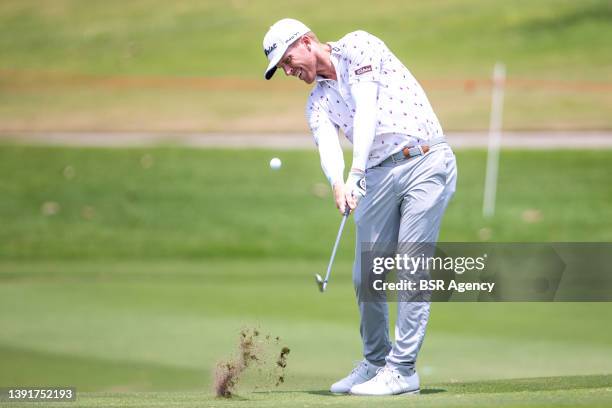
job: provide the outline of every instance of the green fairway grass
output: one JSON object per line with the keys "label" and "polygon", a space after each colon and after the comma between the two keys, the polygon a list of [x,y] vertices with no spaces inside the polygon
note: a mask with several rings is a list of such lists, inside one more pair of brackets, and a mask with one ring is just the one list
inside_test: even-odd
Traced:
{"label": "green fairway grass", "polygon": [[[305,407],[319,406],[340,407],[370,407],[374,405],[388,407],[486,407],[494,406],[507,407],[552,407],[567,406],[578,407],[597,406],[604,407],[609,405],[611,389],[609,385],[612,380],[611,376],[573,376],[504,381],[502,387],[498,381],[471,383],[460,385],[442,383],[430,388],[423,389],[420,396],[381,397],[363,398],[348,396],[335,396],[323,391],[289,391],[278,393],[261,392],[238,397],[229,401],[211,398],[210,395],[200,392],[145,392],[124,394],[114,393],[88,393],[78,397],[78,406],[87,407],[149,407],[153,406],[168,407],[276,407],[280,406]],[[53,406],[70,407],[76,403],[53,403]],[[507,387],[511,387],[513,391],[506,391]]]}
{"label": "green fairway grass", "polygon": [[[327,294],[318,293],[313,276],[324,271],[340,218],[334,207],[314,151],[191,149],[171,147],[121,149],[59,148],[2,145],[0,151],[0,287],[0,386],[75,386],[79,394],[78,406],[98,407],[119,406],[370,406],[373,400],[332,396],[326,391],[331,383],[347,373],[360,357],[358,318],[351,281],[354,230],[350,222],[343,238]],[[611,303],[436,303],[418,365],[423,387],[423,396],[375,399],[385,406],[609,406],[612,402]],[[611,241],[612,189],[608,180],[612,151],[502,151],[496,216],[487,222],[481,216],[484,151],[457,151],[460,185],[443,222],[441,240],[478,241],[486,227],[491,241]],[[236,390],[237,397],[229,401],[213,398],[211,372],[218,361],[235,356],[240,329],[252,326],[281,340],[269,346],[272,355],[285,345],[290,348],[285,383],[277,387],[264,372],[248,371]],[[284,160],[281,171],[271,171],[267,162],[275,155]],[[526,209],[540,217],[524,218]]]}
{"label": "green fairway grass", "polygon": [[[308,87],[286,78],[275,78],[273,86],[261,78],[266,64],[260,45],[265,31],[277,19],[288,16],[304,20],[324,41],[337,40],[346,33],[362,28],[382,38],[423,84],[446,129],[485,129],[488,125],[490,90],[487,81],[497,60],[506,63],[510,79],[532,81],[525,85],[508,81],[505,122],[507,129],[611,129],[609,107],[612,103],[610,89],[612,57],[607,51],[612,35],[612,7],[607,0],[556,0],[491,2],[486,0],[428,1],[379,1],[375,6],[364,0],[330,2],[314,0],[308,3],[234,0],[164,2],[160,0],[85,2],[78,0],[4,0],[0,7],[0,130],[101,130],[270,131],[304,131],[303,110]],[[476,78],[477,83],[463,81]]]}
{"label": "green fairway grass", "polygon": [[0,63],[8,69],[55,71],[96,74],[204,75],[260,78],[265,65],[261,44],[264,32],[277,19],[290,16],[303,20],[324,39],[335,39],[347,32],[362,29],[378,33],[400,57],[416,69],[440,75],[488,74],[492,64],[499,59],[510,61],[515,75],[523,76],[537,73],[544,78],[569,79],[612,79],[608,68],[610,56],[602,51],[607,48],[612,31],[608,23],[612,9],[606,0],[586,0],[579,2],[564,0],[543,0],[532,3],[514,0],[500,4],[482,0],[466,0],[434,2],[423,0],[404,2],[385,0],[374,6],[364,0],[328,2],[318,0],[303,4],[292,2],[279,3],[269,0],[227,2],[220,0],[199,1],[193,0],[172,3],[156,0],[125,2],[114,0],[86,4],[77,0],[58,0],[50,3],[37,0],[4,0],[0,9]]}
{"label": "green fairway grass", "polygon": [[[329,292],[322,296],[316,289],[311,273],[324,267],[324,261],[224,261],[190,262],[25,262],[0,264],[0,323],[4,329],[0,334],[0,384],[7,386],[30,384],[76,385],[83,406],[146,406],[150,404],[185,406],[234,405],[213,398],[210,375],[216,362],[235,353],[239,329],[252,326],[281,338],[281,344],[291,347],[285,384],[277,388],[266,376],[248,372],[233,401],[239,405],[249,400],[249,406],[285,405],[291,401],[300,406],[310,404],[359,406],[367,403],[357,398],[336,398],[325,392],[330,383],[347,372],[360,353],[357,318],[350,281],[350,263],[338,262]],[[419,402],[441,407],[451,404],[485,406],[499,400],[501,405],[550,406],[564,400],[572,405],[597,406],[610,401],[612,384],[609,374],[611,366],[612,331],[607,323],[612,315],[610,304],[547,303],[483,304],[433,304],[431,326],[418,364],[425,393]]]}
{"label": "green fairway grass", "polygon": [[[5,146],[0,148],[0,173],[7,175],[0,182],[0,222],[0,256],[4,259],[80,259],[239,258],[326,259],[339,219],[315,150],[278,152],[262,150],[192,150],[183,148],[105,149]],[[457,152],[459,172],[457,191],[444,220],[440,241],[472,241],[481,239],[483,228],[488,228],[491,241],[612,241],[612,189],[609,179],[612,151],[504,151],[501,156],[496,216],[486,221],[481,217],[485,162],[484,151],[470,150]],[[340,259],[352,260],[353,229],[351,225],[345,237],[345,250],[339,254]],[[284,162],[281,172],[271,171],[267,162],[278,154]],[[47,216],[43,214],[45,203],[57,203],[57,214]],[[525,218],[527,212],[539,214],[534,223]]]}

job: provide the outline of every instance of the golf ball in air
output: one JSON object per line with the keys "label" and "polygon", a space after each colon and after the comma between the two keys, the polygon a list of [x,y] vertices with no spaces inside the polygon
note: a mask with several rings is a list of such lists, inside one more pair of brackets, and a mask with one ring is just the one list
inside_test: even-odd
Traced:
{"label": "golf ball in air", "polygon": [[276,170],[280,169],[282,164],[281,160],[279,158],[275,157],[270,160],[270,164],[269,164],[271,169]]}

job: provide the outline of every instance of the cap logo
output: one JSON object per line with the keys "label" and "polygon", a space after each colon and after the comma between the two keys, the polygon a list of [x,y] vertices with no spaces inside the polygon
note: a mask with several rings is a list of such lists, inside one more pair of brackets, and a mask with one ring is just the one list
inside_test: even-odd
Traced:
{"label": "cap logo", "polygon": [[288,38],[285,42],[285,44],[289,43],[289,42],[293,41],[294,38],[298,36],[299,32],[300,31],[296,32]]}
{"label": "cap logo", "polygon": [[274,44],[264,50],[264,52],[266,56],[267,57],[272,51],[276,49],[277,45],[275,42]]}

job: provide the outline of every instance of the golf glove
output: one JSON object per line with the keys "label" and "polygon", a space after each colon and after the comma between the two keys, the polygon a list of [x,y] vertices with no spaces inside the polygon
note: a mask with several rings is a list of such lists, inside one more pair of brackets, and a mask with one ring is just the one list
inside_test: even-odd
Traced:
{"label": "golf glove", "polygon": [[347,201],[352,209],[356,207],[360,199],[366,195],[366,185],[365,172],[358,170],[353,169],[350,172],[346,182],[346,193]]}

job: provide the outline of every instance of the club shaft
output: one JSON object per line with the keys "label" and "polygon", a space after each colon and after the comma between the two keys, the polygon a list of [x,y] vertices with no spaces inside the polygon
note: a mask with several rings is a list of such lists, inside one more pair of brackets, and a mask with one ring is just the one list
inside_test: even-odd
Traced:
{"label": "club shaft", "polygon": [[330,259],[327,270],[323,285],[325,286],[326,285],[330,275],[331,269],[335,256],[338,245],[347,219],[348,219],[349,214],[348,212],[343,215],[343,216],[337,236],[335,241]]}

